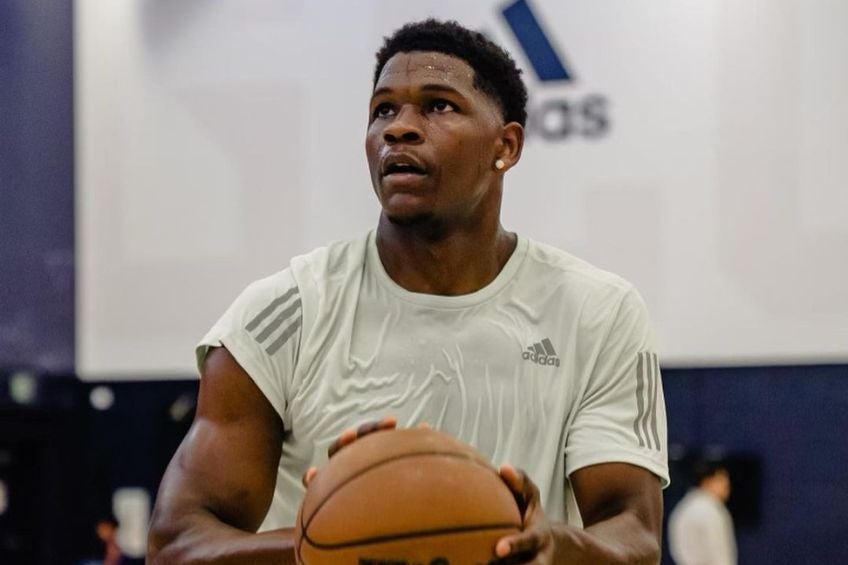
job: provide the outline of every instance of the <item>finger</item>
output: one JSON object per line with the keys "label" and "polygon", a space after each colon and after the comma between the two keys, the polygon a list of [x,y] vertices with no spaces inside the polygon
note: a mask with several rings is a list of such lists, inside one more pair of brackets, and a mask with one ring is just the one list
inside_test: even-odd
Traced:
{"label": "finger", "polygon": [[379,430],[387,430],[396,428],[397,422],[396,417],[392,416],[387,416],[378,421],[372,421],[366,422],[355,428],[351,428],[344,430],[328,449],[328,457],[331,457],[341,449],[346,446],[352,443],[357,439]]}
{"label": "finger", "polygon": [[496,543],[495,553],[498,558],[502,558],[508,556],[511,552],[511,544],[509,538],[502,538]]}
{"label": "finger", "polygon": [[512,555],[525,554],[534,555],[540,551],[544,546],[545,541],[543,536],[534,530],[529,530],[517,535],[506,536],[498,541],[495,548],[495,553],[498,558],[503,558]]}
{"label": "finger", "polygon": [[317,474],[319,468],[312,466],[314,467],[309,467],[302,477],[302,482],[304,487],[308,487]]}
{"label": "finger", "polygon": [[346,445],[353,442],[352,441],[371,434],[378,431],[390,430],[395,428],[397,424],[394,416],[388,416],[378,421],[371,421],[361,424],[355,431],[354,439],[344,444]]}
{"label": "finger", "polygon": [[360,425],[356,430],[356,439],[366,436],[380,430],[383,425],[383,420],[376,422],[366,422]]}
{"label": "finger", "polygon": [[514,493],[523,495],[525,488],[525,477],[523,472],[508,464],[503,464],[499,469],[499,473],[502,478]]}
{"label": "finger", "polygon": [[523,470],[516,468],[511,465],[505,464],[499,470],[501,477],[511,490],[521,511],[525,523],[532,518],[535,513],[540,507],[540,492],[537,486],[529,478]]}
{"label": "finger", "polygon": [[379,431],[393,429],[397,427],[397,421],[395,416],[386,416],[378,421],[371,421],[361,424],[356,430],[356,437],[357,439],[374,432]]}
{"label": "finger", "polygon": [[342,448],[356,440],[357,436],[357,430],[351,428],[343,431],[340,435],[328,449],[328,457],[331,457]]}
{"label": "finger", "polygon": [[528,501],[525,491],[525,482],[523,473],[511,465],[505,464],[499,468],[499,474],[512,493],[518,508],[522,517],[522,522],[525,522],[527,517]]}
{"label": "finger", "polygon": [[381,419],[379,423],[379,429],[382,430],[394,429],[397,425],[397,421],[396,417],[392,415],[388,415]]}
{"label": "finger", "polygon": [[504,481],[512,492],[523,516],[532,506],[535,487],[522,470],[516,468],[508,464],[500,466],[499,473]]}

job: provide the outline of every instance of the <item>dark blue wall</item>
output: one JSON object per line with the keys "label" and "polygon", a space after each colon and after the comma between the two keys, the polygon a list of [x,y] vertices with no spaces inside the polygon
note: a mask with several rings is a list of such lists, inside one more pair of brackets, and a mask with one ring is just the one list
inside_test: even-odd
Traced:
{"label": "dark blue wall", "polygon": [[1,0],[0,5],[0,367],[27,367],[49,372],[72,372],[74,364],[74,257],[72,1]]}
{"label": "dark blue wall", "polygon": [[84,399],[79,396],[84,392],[77,380],[65,377],[43,378],[38,382],[39,401],[31,406],[18,405],[8,400],[8,375],[0,374],[0,479],[8,488],[8,508],[0,517],[0,562],[4,565],[70,565],[72,556],[82,555],[86,546],[93,546],[94,537],[91,524],[82,520],[80,509],[85,507],[90,487],[89,478],[84,475],[86,457],[96,457],[84,448]]}
{"label": "dark blue wall", "polygon": [[[745,488],[760,488],[759,523],[740,524],[736,530],[741,564],[848,563],[848,392],[848,365],[678,370],[664,370],[664,383],[669,420],[669,444],[696,450],[720,447],[729,455],[752,455],[759,458],[762,473],[759,485],[747,484]],[[666,493],[667,514],[684,489],[678,484]],[[679,482],[685,482],[685,477],[674,477]]]}
{"label": "dark blue wall", "polygon": [[[736,485],[735,502],[759,500],[759,508],[735,508],[741,565],[769,565],[848,562],[848,440],[848,366],[804,366],[681,370],[664,370],[664,382],[669,420],[669,443],[679,455],[681,446],[690,452],[720,447],[727,456],[757,458],[761,480]],[[42,540],[55,548],[36,563],[63,563],[57,555],[80,555],[86,548],[86,528],[109,507],[110,493],[122,486],[140,486],[155,494],[163,470],[190,423],[191,411],[174,418],[173,405],[179,402],[192,408],[198,387],[196,381],[112,383],[116,403],[108,411],[95,411],[86,402],[92,385],[56,378],[71,386],[45,387],[44,405],[24,410],[0,403],[0,447],[21,444],[41,462],[38,492],[51,493],[42,511],[30,518],[41,525]],[[672,461],[672,486],[666,492],[666,515],[686,489],[686,478],[680,466]],[[740,488],[759,491],[752,498]],[[56,526],[65,522],[74,525],[73,529]]]}

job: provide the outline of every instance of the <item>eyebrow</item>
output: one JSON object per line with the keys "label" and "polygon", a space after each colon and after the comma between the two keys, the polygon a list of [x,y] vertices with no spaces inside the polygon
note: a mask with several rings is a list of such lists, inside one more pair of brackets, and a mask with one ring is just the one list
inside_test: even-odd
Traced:
{"label": "eyebrow", "polygon": [[[461,97],[466,98],[463,94],[453,87],[444,84],[432,83],[427,83],[429,84],[422,85],[419,90],[426,92],[449,92]],[[381,87],[373,91],[372,98],[376,97],[383,94],[389,94],[394,90],[389,87]]]}

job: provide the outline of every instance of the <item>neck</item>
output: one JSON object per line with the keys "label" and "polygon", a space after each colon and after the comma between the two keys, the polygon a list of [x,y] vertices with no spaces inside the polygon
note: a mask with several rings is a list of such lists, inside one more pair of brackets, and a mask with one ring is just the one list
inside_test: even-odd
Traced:
{"label": "neck", "polygon": [[382,214],[378,225],[376,242],[380,258],[388,275],[400,286],[412,292],[453,296],[472,293],[484,287],[495,279],[513,252],[517,239],[515,234],[505,231],[496,217],[494,221],[461,229],[454,229],[428,222],[417,225],[400,225],[393,223]]}

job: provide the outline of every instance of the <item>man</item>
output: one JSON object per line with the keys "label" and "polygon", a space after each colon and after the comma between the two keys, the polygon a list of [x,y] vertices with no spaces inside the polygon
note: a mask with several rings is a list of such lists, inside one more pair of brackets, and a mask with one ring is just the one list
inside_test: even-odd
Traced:
{"label": "man", "polygon": [[526,91],[513,59],[495,44],[457,24],[428,20],[399,29],[378,52],[365,147],[374,189],[382,207],[377,230],[353,241],[336,243],[293,260],[287,269],[248,287],[202,341],[198,357],[202,370],[197,418],[163,479],[152,523],[149,559],[154,562],[281,563],[281,555],[292,561],[291,530],[303,490],[300,478],[324,462],[328,447],[339,448],[375,427],[355,428],[360,422],[382,420],[376,427],[427,423],[469,442],[503,466],[502,476],[526,506],[524,532],[498,541],[492,558],[527,554],[536,563],[657,563],[661,523],[661,483],[667,482],[664,409],[656,357],[652,350],[643,302],[628,283],[564,253],[504,230],[499,220],[504,176],[519,160],[524,140]]}
{"label": "man", "polygon": [[725,505],[729,497],[731,488],[729,474],[725,466],[720,462],[701,461],[696,465],[695,470],[697,485],[683,497],[669,517],[669,541],[671,554],[678,565],[736,565],[737,556],[732,518]]}

